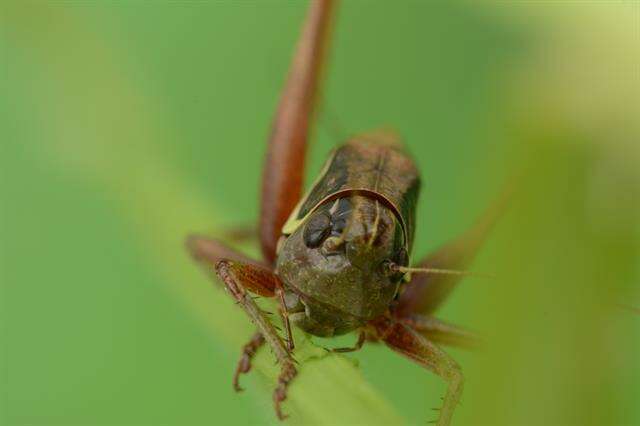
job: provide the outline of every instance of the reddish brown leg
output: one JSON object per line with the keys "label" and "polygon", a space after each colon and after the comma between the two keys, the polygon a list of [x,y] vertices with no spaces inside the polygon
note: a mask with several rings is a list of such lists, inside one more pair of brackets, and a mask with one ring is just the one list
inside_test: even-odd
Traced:
{"label": "reddish brown leg", "polygon": [[292,360],[290,360],[282,363],[281,370],[278,380],[278,385],[274,391],[273,396],[273,401],[277,416],[281,420],[287,419],[288,415],[283,414],[281,407],[281,403],[287,399],[287,389],[290,383],[295,377],[297,375],[297,371]]}
{"label": "reddish brown leg", "polygon": [[354,352],[360,350],[363,346],[365,342],[366,338],[366,334],[364,331],[360,331],[358,337],[358,339],[356,343],[353,347],[348,347],[334,348],[330,350],[331,352],[342,353]]}
{"label": "reddish brown leg", "polygon": [[217,264],[217,262],[223,259],[227,259],[239,262],[255,265],[260,265],[265,266],[260,262],[252,259],[230,248],[220,241],[203,236],[194,234],[187,237],[185,244],[187,249],[193,258],[209,270],[212,270],[211,266]]}
{"label": "reddish brown leg", "polygon": [[[476,223],[473,227],[461,236],[442,247],[419,262],[416,266],[422,268],[428,268],[462,270],[472,261],[481,245],[503,211],[511,195],[512,189],[510,186]],[[406,287],[405,291],[401,294],[394,309],[397,316],[405,317],[415,313],[428,314],[432,312],[440,306],[463,276],[459,275],[429,274],[414,274],[411,281]]]}
{"label": "reddish brown leg", "polygon": [[460,399],[463,388],[463,376],[457,363],[448,355],[423,336],[408,326],[387,317],[382,317],[370,322],[376,336],[393,350],[405,356],[441,377],[447,382],[448,386],[437,423],[438,426],[446,426],[450,424],[453,413]]}
{"label": "reddish brown leg", "polygon": [[324,47],[331,18],[332,0],[312,0],[308,11],[307,18],[292,61],[274,121],[268,145],[262,180],[262,196],[260,218],[260,238],[264,259],[271,264],[275,258],[277,242],[281,234],[282,226],[300,198],[303,184],[306,147],[323,57]]}
{"label": "reddish brown leg", "polygon": [[267,297],[274,297],[276,290],[280,284],[279,280],[276,275],[264,267],[230,261],[223,259],[218,262],[215,267],[217,274],[224,283],[227,289],[238,303],[245,311],[257,327],[259,332],[272,349],[281,367],[281,371],[276,388],[273,395],[274,405],[278,418],[282,420],[286,417],[281,410],[281,404],[286,398],[288,385],[297,373],[294,365],[294,361],[282,340],[270,320],[254,301],[248,291]]}
{"label": "reddish brown leg", "polygon": [[438,319],[432,316],[425,316],[416,314],[408,317],[397,318],[398,321],[422,334],[434,343],[439,343],[444,345],[465,348],[475,348],[479,346],[481,340],[478,335],[470,331]]}
{"label": "reddish brown leg", "polygon": [[233,380],[234,391],[239,392],[243,390],[239,384],[239,380],[240,374],[244,374],[249,372],[251,368],[251,362],[257,351],[266,341],[260,332],[256,332],[248,343],[244,345],[241,358],[238,363]]}
{"label": "reddish brown leg", "polygon": [[[267,316],[258,306],[249,293],[250,292],[266,297],[274,297],[276,290],[281,284],[276,275],[266,267],[229,248],[217,241],[198,236],[192,236],[187,239],[186,245],[193,257],[202,264],[209,267],[215,264],[215,272],[224,284],[227,290],[255,324],[264,341],[269,344],[281,366],[281,373],[273,396],[276,413],[281,420],[285,418],[281,410],[281,404],[286,398],[288,385],[297,373],[294,365],[294,361],[275,328]],[[245,345],[248,361],[241,359],[236,375],[249,370],[251,356]],[[234,380],[234,387],[237,387],[237,376]],[[257,350],[258,343],[252,340],[256,345]]]}

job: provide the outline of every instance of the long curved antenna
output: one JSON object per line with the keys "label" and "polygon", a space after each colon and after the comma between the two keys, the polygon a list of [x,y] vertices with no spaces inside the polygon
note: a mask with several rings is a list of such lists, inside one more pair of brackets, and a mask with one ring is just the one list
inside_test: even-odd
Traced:
{"label": "long curved antenna", "polygon": [[397,266],[391,269],[394,269],[400,272],[405,273],[432,274],[448,275],[471,276],[490,278],[492,279],[495,278],[493,275],[468,271],[464,271],[451,269],[433,268],[417,268]]}

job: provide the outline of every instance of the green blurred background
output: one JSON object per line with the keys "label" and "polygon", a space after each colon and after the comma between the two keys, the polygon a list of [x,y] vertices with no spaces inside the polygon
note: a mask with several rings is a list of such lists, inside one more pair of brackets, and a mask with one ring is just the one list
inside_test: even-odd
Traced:
{"label": "green blurred background", "polygon": [[[277,424],[269,401],[275,369],[268,350],[260,353],[256,372],[243,379],[247,391],[238,396],[231,391],[231,376],[241,347],[253,332],[242,312],[189,261],[182,247],[183,236],[194,230],[220,236],[225,227],[255,223],[261,165],[269,125],[306,7],[306,1],[141,2],[12,2],[0,5],[0,95],[2,364],[0,420],[7,425],[160,425]],[[555,425],[640,424],[640,315],[618,305],[640,307],[640,9],[637,2],[374,2],[347,0],[340,5],[323,94],[324,102],[310,152],[308,179],[313,178],[329,150],[346,135],[390,125],[403,134],[423,173],[424,187],[419,206],[416,257],[465,229],[513,176],[519,176],[514,204],[472,268],[499,276],[496,280],[468,279],[440,312],[441,317],[485,334],[485,349],[476,352],[450,351],[463,367],[468,382],[453,424]],[[318,357],[309,343],[309,357],[291,391],[289,424],[423,424],[432,419],[445,389],[441,380],[376,344],[350,356]],[[315,340],[319,346],[349,345],[354,335],[336,341]],[[255,255],[255,243],[243,247]]]}

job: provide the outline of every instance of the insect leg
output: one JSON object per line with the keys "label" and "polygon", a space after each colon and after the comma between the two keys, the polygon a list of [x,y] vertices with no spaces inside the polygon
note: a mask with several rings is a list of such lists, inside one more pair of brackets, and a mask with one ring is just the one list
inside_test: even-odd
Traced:
{"label": "insect leg", "polygon": [[[281,373],[278,380],[278,384],[273,396],[276,413],[280,419],[284,419],[280,405],[286,398],[288,384],[293,380],[297,373],[294,365],[294,361],[270,320],[258,306],[250,295],[248,291],[267,297],[274,297],[276,289],[280,284],[278,277],[264,266],[233,250],[218,241],[195,235],[187,238],[186,245],[193,258],[209,268],[215,264],[215,271],[237,303],[242,307],[258,329],[257,334],[261,335],[264,342],[269,344],[281,366]],[[249,362],[244,362],[244,354],[234,378],[234,387],[237,387],[237,375],[249,370],[251,354],[248,356]],[[259,338],[255,335],[249,345],[255,346],[255,350],[264,343],[258,344]],[[250,353],[246,345],[243,354]]]}
{"label": "insect leg", "polygon": [[432,316],[425,316],[416,314],[407,317],[397,318],[399,322],[413,329],[428,338],[432,342],[450,346],[465,348],[474,348],[479,346],[481,342],[480,338],[476,333],[438,319]]}
{"label": "insect leg", "polygon": [[239,380],[240,374],[248,373],[251,368],[251,362],[257,351],[265,342],[263,335],[259,332],[256,332],[248,343],[244,345],[241,358],[238,363],[233,380],[234,391],[239,392],[243,390],[239,384]]}
{"label": "insect leg", "polygon": [[313,112],[323,56],[324,47],[331,19],[332,0],[313,0],[310,5],[305,23],[296,51],[289,69],[289,73],[272,126],[262,178],[262,194],[260,218],[260,239],[264,259],[269,263],[274,262],[277,243],[281,233],[281,228],[301,196],[304,176],[304,164],[308,135]]}
{"label": "insect leg", "polygon": [[358,337],[358,339],[356,343],[353,347],[348,347],[334,348],[330,350],[331,352],[342,353],[354,352],[360,350],[363,346],[365,342],[366,338],[366,334],[364,331],[360,331]]}
{"label": "insect leg", "polygon": [[372,321],[371,323],[379,338],[390,348],[443,378],[448,385],[440,415],[437,421],[437,426],[446,426],[450,424],[453,413],[460,399],[463,389],[464,380],[459,365],[447,354],[426,338],[411,328],[394,320],[382,317]]}
{"label": "insect leg", "polygon": [[212,265],[223,259],[228,259],[244,263],[255,265],[262,265],[262,263],[254,260],[232,249],[220,241],[199,235],[189,235],[185,242],[186,248],[194,259],[210,270]]}
{"label": "insect leg", "polygon": [[251,296],[248,291],[269,297],[274,297],[279,283],[277,276],[264,267],[230,261],[222,258],[215,266],[216,272],[225,285],[227,289],[237,302],[244,310],[257,327],[259,332],[272,349],[281,367],[281,372],[278,379],[278,384],[273,394],[274,407],[278,418],[282,420],[286,417],[281,410],[281,404],[286,398],[288,385],[297,374],[294,361],[281,338],[267,316],[258,306]]}
{"label": "insect leg", "polygon": [[[467,232],[430,254],[415,266],[421,268],[444,269],[453,270],[462,270],[471,262],[489,233],[505,209],[512,192],[512,187],[508,187],[494,203],[476,222]],[[408,316],[415,313],[427,314],[436,310],[465,275],[439,274],[415,274],[405,290],[400,296],[395,307],[396,316]]]}
{"label": "insect leg", "polygon": [[280,307],[279,309],[283,323],[284,324],[287,337],[287,347],[289,351],[293,351],[295,347],[293,336],[289,319],[289,313],[288,313],[285,301],[283,287],[279,287],[276,291],[279,299]]}

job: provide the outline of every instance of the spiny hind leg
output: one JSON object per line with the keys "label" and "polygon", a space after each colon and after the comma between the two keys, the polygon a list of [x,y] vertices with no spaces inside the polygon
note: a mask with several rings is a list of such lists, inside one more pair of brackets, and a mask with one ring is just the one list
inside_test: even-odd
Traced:
{"label": "spiny hind leg", "polygon": [[397,320],[423,335],[432,342],[445,345],[470,349],[480,346],[481,342],[481,337],[477,334],[469,330],[441,320],[435,317],[415,314],[409,316],[396,318]]}
{"label": "spiny hind leg", "polygon": [[[447,243],[416,264],[420,268],[460,270],[465,269],[475,256],[493,227],[506,209],[514,189],[514,185],[508,185],[494,202],[479,218],[472,227],[458,237]],[[412,278],[410,283],[399,297],[395,307],[396,315],[401,316],[407,316],[413,314],[429,314],[437,309],[461,280],[464,275],[432,274],[416,274]]]}
{"label": "spiny hind leg", "polygon": [[438,426],[446,426],[450,425],[453,414],[460,400],[463,389],[464,380],[459,365],[447,354],[423,336],[411,328],[395,320],[386,317],[382,317],[370,322],[378,338],[384,342],[390,348],[436,374],[445,380],[448,385],[439,417],[436,422]]}
{"label": "spiny hind leg", "polygon": [[284,86],[269,138],[262,179],[260,222],[259,226],[261,247],[265,261],[271,265],[275,260],[277,244],[281,234],[282,226],[302,195],[306,149],[316,101],[324,53],[332,18],[333,0],[315,0],[310,3],[305,23],[294,55],[289,70],[288,78]]}

